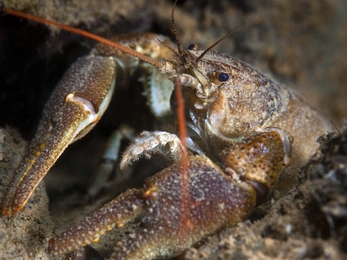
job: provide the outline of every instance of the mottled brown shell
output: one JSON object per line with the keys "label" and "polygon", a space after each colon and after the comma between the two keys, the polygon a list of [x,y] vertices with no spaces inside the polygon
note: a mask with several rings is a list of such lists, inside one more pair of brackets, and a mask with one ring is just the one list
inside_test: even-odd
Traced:
{"label": "mottled brown shell", "polygon": [[[186,51],[191,57],[192,63],[203,75],[206,79],[207,84],[202,83],[201,90],[189,88],[184,90],[185,102],[190,114],[187,119],[201,131],[198,133],[215,157],[228,145],[240,141],[257,127],[265,128],[270,127],[276,127],[284,131],[293,138],[292,156],[291,165],[287,168],[286,173],[283,177],[284,182],[289,189],[296,181],[296,175],[299,170],[318,147],[316,140],[320,135],[332,130],[331,125],[299,96],[292,90],[280,85],[249,65],[235,58],[213,51],[206,53],[200,61],[194,65],[194,61],[203,51]],[[218,82],[216,75],[221,72],[228,73],[230,79],[226,82]]]}

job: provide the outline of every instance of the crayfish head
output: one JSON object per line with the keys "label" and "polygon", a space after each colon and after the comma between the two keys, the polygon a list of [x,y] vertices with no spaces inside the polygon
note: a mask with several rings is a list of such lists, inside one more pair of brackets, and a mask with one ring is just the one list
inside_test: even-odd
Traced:
{"label": "crayfish head", "polygon": [[[186,86],[195,91],[188,91],[190,96],[194,97],[185,98],[186,104],[199,122],[199,126],[204,133],[209,143],[221,142],[232,143],[239,140],[251,133],[255,127],[265,127],[270,126],[269,122],[281,111],[287,99],[286,91],[282,90],[280,86],[267,77],[257,71],[249,65],[236,59],[212,50],[206,53],[201,57],[203,51],[191,49],[186,51],[190,56],[190,66],[186,71],[187,78],[189,78],[189,83],[181,85]],[[220,149],[214,153],[219,153]]]}

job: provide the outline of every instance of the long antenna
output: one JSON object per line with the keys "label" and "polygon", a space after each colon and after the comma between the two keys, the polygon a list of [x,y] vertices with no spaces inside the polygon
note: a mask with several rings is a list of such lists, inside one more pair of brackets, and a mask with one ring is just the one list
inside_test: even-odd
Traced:
{"label": "long antenna", "polygon": [[3,8],[4,12],[18,17],[23,18],[40,23],[57,27],[64,30],[95,40],[101,43],[109,45],[125,53],[133,56],[138,58],[143,61],[152,65],[159,69],[163,67],[164,65],[162,62],[152,59],[151,58],[119,44],[111,41],[107,39],[79,29],[66,25],[47,19],[29,14],[19,11],[7,8]]}
{"label": "long antenna", "polygon": [[[190,195],[189,188],[189,183],[188,160],[188,154],[186,141],[187,139],[187,133],[185,117],[184,105],[182,92],[181,85],[176,77],[174,80],[174,87],[176,96],[177,104],[177,108],[178,126],[179,136],[183,147],[181,163],[182,168],[181,179],[182,194],[181,195],[181,205],[180,212],[181,210],[180,225],[180,232],[191,226],[189,216],[189,212],[188,207]],[[174,19],[175,8],[178,0],[175,0],[173,7],[172,6],[171,23],[172,31],[174,35],[179,53],[181,58],[185,59],[183,55],[184,52],[181,41],[177,32]]]}

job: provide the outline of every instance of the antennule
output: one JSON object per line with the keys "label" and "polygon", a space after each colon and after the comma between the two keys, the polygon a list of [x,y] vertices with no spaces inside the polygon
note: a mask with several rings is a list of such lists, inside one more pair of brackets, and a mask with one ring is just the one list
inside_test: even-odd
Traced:
{"label": "antennule", "polygon": [[181,42],[181,41],[177,32],[175,23],[174,18],[175,9],[177,1],[178,0],[175,0],[174,4],[172,8],[171,21],[171,25],[172,31],[174,35],[176,42],[179,54],[183,54],[183,48]]}
{"label": "antennule", "polygon": [[220,39],[218,40],[206,49],[196,60],[196,62],[199,62],[204,56],[204,55],[214,47],[223,40],[232,34],[238,27],[237,25],[237,27],[224,36]]}

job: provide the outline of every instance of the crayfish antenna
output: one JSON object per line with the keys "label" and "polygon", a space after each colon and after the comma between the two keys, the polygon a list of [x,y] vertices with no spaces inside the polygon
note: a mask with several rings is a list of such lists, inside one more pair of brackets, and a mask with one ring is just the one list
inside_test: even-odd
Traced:
{"label": "crayfish antenna", "polygon": [[54,26],[63,30],[77,34],[107,45],[111,46],[120,51],[138,58],[143,61],[150,64],[155,67],[159,69],[163,68],[164,63],[153,59],[147,56],[133,50],[127,47],[121,45],[115,42],[113,42],[107,39],[83,30],[66,25],[47,19],[15,10],[8,8],[4,8],[1,10],[8,14],[29,20],[48,25]]}
{"label": "crayfish antenna", "polygon": [[[182,189],[181,200],[181,210],[180,208],[181,215],[180,224],[180,229],[183,230],[190,226],[189,217],[188,219],[189,213],[188,209],[189,197],[189,184],[188,161],[188,157],[187,144],[186,142],[187,138],[187,134],[185,117],[183,97],[180,83],[178,79],[174,78],[173,80],[177,103],[177,112],[178,130],[183,149],[182,154],[181,165],[182,169],[181,178],[181,185]],[[178,55],[183,62],[186,62],[182,45],[181,40],[179,36],[176,28],[175,21],[174,17],[177,0],[175,0],[172,8],[171,19],[171,28],[174,35],[177,46],[178,51]]]}
{"label": "crayfish antenna", "polygon": [[182,145],[183,150],[182,153],[181,166],[182,170],[181,177],[181,185],[182,189],[181,200],[181,207],[180,211],[181,213],[181,218],[180,222],[181,224],[180,228],[183,229],[187,228],[187,224],[189,227],[189,220],[188,218],[189,214],[188,210],[189,196],[190,198],[189,191],[189,180],[188,163],[188,159],[187,142],[186,144],[187,136],[186,122],[185,119],[184,106],[182,94],[181,85],[178,79],[174,77],[174,85],[177,102],[177,111],[178,129],[179,135]]}

